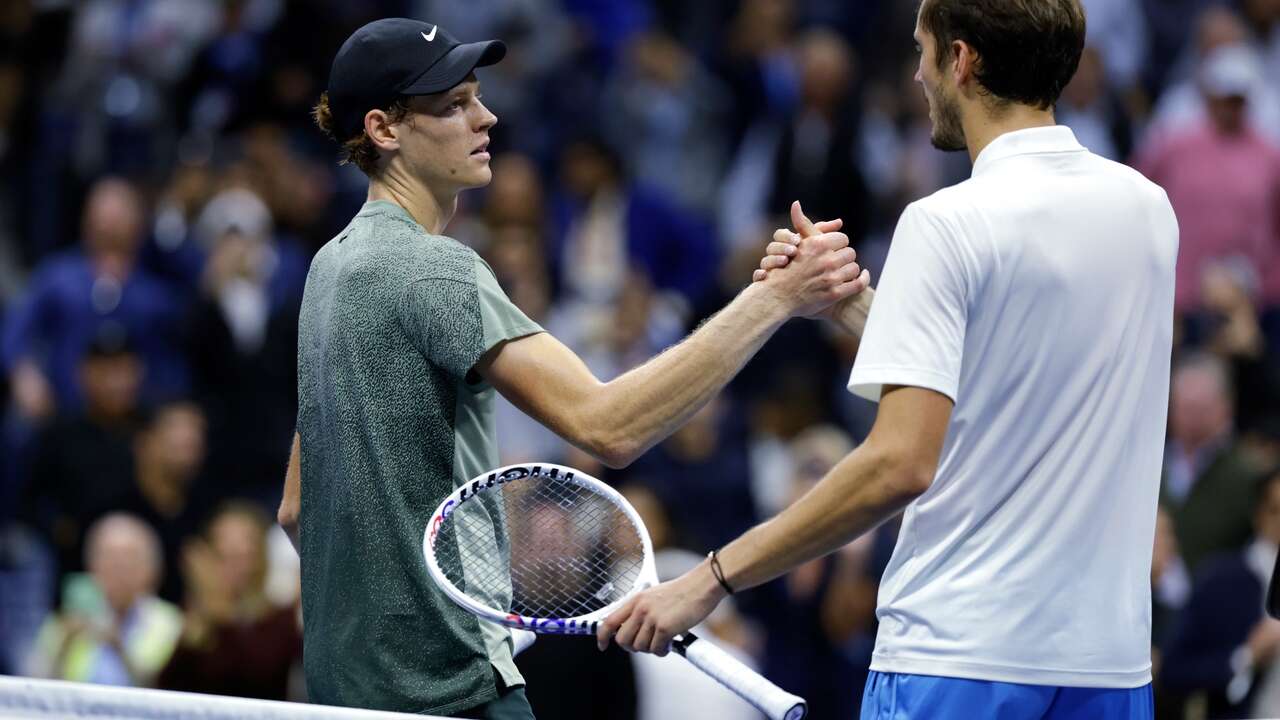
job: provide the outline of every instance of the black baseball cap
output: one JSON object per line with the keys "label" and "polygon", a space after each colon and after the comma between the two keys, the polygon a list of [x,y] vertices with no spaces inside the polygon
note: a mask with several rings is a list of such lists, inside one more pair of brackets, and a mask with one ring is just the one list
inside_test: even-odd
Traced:
{"label": "black baseball cap", "polygon": [[386,106],[400,96],[422,95],[446,91],[463,81],[475,68],[495,64],[506,55],[506,45],[498,40],[462,44],[440,26],[405,18],[386,18],[369,23],[354,32],[340,48],[333,62],[327,87],[330,109],[341,141],[360,133],[365,115],[371,109]]}

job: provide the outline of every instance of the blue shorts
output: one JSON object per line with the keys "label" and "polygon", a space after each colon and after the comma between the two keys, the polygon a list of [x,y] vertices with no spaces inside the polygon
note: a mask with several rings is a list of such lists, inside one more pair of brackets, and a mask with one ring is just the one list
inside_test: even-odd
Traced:
{"label": "blue shorts", "polygon": [[1150,684],[1132,689],[1086,688],[1033,685],[918,675],[872,672],[868,678],[862,699],[861,720],[915,720],[919,718],[953,719],[988,718],[995,720],[1152,720],[1154,716],[1153,690]]}

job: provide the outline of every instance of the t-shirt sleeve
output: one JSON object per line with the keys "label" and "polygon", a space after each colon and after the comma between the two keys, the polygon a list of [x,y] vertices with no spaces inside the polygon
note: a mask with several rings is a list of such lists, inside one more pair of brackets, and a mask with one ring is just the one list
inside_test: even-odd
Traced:
{"label": "t-shirt sleeve", "polygon": [[471,278],[424,278],[410,284],[403,297],[401,311],[402,324],[412,343],[431,362],[457,378],[462,380],[485,353],[500,342],[540,332],[542,328],[526,316],[503,292],[489,266],[477,257],[474,261],[474,272]]}
{"label": "t-shirt sleeve", "polygon": [[482,354],[501,342],[541,332],[544,330],[510,300],[500,286],[493,271],[485,261],[476,257],[476,277],[480,311],[484,332],[484,348]]}
{"label": "t-shirt sleeve", "polygon": [[904,385],[931,389],[956,400],[959,385],[970,294],[965,252],[945,224],[917,204],[908,207],[899,220],[858,352],[848,387],[856,395],[878,402],[884,385]]}

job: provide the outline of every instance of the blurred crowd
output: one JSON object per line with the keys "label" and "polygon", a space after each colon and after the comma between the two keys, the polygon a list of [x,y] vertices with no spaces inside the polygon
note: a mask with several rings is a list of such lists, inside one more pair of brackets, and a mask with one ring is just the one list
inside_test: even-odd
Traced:
{"label": "blurred crowd", "polygon": [[[511,48],[506,61],[480,72],[484,101],[496,114],[492,186],[466,194],[447,233],[481,252],[518,306],[578,352],[601,379],[612,378],[678,340],[742,288],[792,199],[815,218],[839,217],[875,280],[904,205],[969,175],[968,157],[934,150],[911,37],[917,0],[368,0],[9,0],[0,7],[0,673],[302,700],[296,557],[273,522],[296,411],[296,318],[310,256],[361,207],[367,183],[309,118],[338,45],[360,24],[396,14],[439,22],[464,41],[500,37]],[[1157,713],[1167,718],[1280,716],[1280,622],[1264,619],[1262,600],[1280,532],[1280,0],[1087,0],[1089,44],[1057,115],[1091,151],[1135,166],[1166,189],[1181,224],[1175,350],[1162,507],[1152,566]],[[673,575],[805,491],[867,434],[875,409],[844,390],[858,342],[813,321],[787,323],[727,391],[673,436],[622,472],[604,469],[504,403],[498,409],[503,461],[557,461],[599,474],[628,494],[652,528],[663,575]],[[808,698],[815,719],[855,717],[874,639],[876,586],[896,539],[894,523],[724,606],[704,629],[783,687]],[[543,718],[673,718],[695,701],[718,718],[754,717],[749,708],[670,661],[595,651],[591,643],[545,637],[520,659],[532,704]],[[577,665],[579,693],[559,693],[564,663]]]}

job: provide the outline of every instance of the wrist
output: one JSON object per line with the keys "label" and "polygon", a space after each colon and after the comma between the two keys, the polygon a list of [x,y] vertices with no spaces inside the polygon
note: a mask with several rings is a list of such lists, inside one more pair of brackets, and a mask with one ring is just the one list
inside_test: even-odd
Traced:
{"label": "wrist", "polygon": [[751,309],[751,314],[756,317],[760,317],[774,327],[779,326],[791,318],[797,309],[794,303],[795,295],[784,292],[779,284],[766,281],[753,283],[745,288],[739,296]]}
{"label": "wrist", "polygon": [[714,605],[731,595],[721,584],[712,568],[709,556],[700,565],[697,575],[699,579],[699,595]]}

